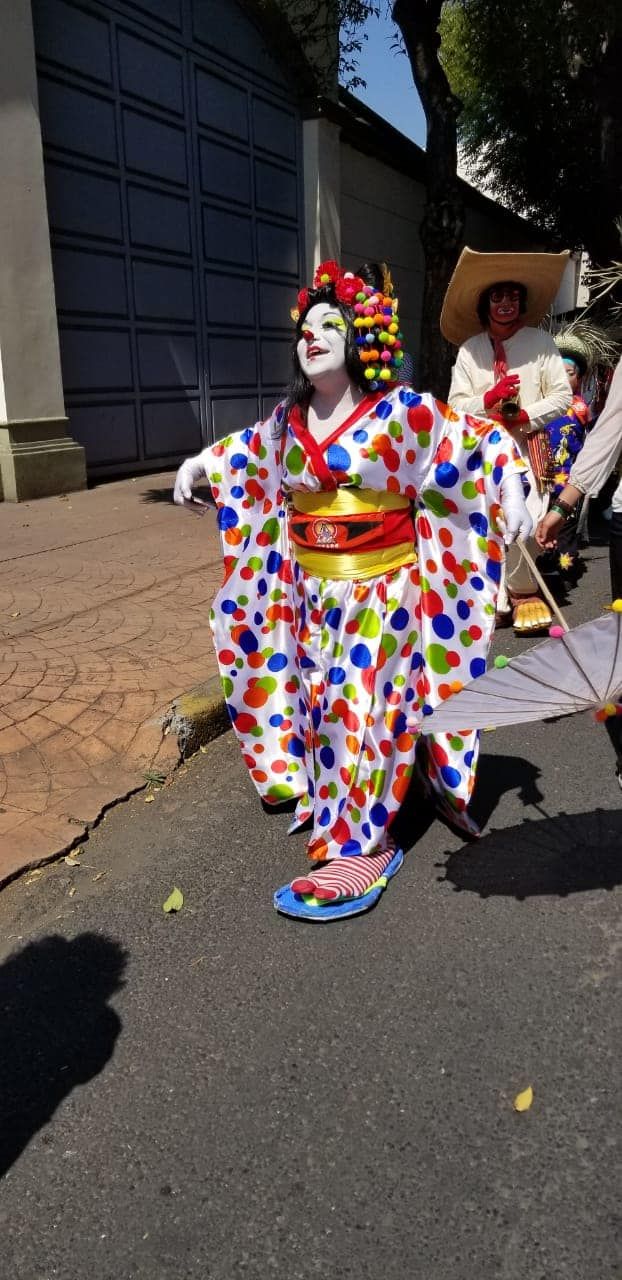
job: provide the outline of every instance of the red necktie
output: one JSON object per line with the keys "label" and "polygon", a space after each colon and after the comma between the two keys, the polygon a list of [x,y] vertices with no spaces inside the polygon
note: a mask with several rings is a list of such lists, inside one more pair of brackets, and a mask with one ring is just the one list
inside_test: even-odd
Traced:
{"label": "red necktie", "polygon": [[495,379],[498,381],[508,373],[508,368],[505,350],[502,339],[494,337],[492,339],[494,354],[494,371]]}

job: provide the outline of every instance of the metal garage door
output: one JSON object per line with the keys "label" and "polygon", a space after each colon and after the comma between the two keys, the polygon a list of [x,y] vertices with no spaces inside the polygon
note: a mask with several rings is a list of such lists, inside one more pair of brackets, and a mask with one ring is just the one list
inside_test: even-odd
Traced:
{"label": "metal garage door", "polygon": [[41,118],[65,397],[72,435],[85,446],[90,473],[105,474],[166,466],[230,429],[252,423],[275,402],[287,378],[289,358],[289,311],[301,269],[301,191],[300,122],[290,88],[254,26],[232,0],[86,0],[33,0]]}

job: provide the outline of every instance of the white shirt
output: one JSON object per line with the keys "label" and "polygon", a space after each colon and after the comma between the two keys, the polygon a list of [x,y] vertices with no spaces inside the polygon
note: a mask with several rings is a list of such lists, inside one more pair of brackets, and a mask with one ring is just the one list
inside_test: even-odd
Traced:
{"label": "white shirt", "polygon": [[[520,376],[520,406],[528,414],[532,429],[541,428],[549,421],[564,413],[571,403],[572,393],[561,355],[551,336],[540,329],[524,327],[503,342],[509,372]],[[479,416],[486,416],[483,395],[495,384],[493,344],[487,331],[471,338],[460,347],[453,370],[448,400],[450,405],[457,410]]]}
{"label": "white shirt", "polygon": [[[622,360],[617,366],[613,376],[605,406],[570,471],[569,482],[591,496],[596,496],[611,473],[622,450]],[[622,511],[622,479],[611,502],[615,511]]]}

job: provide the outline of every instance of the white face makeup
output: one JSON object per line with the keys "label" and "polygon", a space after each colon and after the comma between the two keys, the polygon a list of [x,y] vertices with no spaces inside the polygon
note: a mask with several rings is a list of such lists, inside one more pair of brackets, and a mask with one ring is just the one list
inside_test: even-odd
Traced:
{"label": "white face makeup", "polygon": [[325,302],[315,304],[308,312],[302,324],[302,332],[296,348],[302,371],[312,383],[316,378],[336,372],[345,366],[345,345],[347,329],[346,323],[340,312],[329,304]]}

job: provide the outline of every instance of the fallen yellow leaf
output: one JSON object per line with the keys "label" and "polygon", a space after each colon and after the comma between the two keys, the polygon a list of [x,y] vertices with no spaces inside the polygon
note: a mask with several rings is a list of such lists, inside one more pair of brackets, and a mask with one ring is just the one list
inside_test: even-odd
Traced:
{"label": "fallen yellow leaf", "polygon": [[150,803],[154,801],[155,797],[152,793],[150,793],[145,796],[145,803]]}
{"label": "fallen yellow leaf", "polygon": [[534,1094],[530,1084],[526,1089],[515,1096],[513,1104],[514,1108],[517,1112],[522,1112],[528,1110],[532,1105]]}
{"label": "fallen yellow leaf", "polygon": [[177,912],[183,907],[184,901],[183,893],[178,888],[174,887],[168,899],[163,903],[162,908],[165,913]]}

